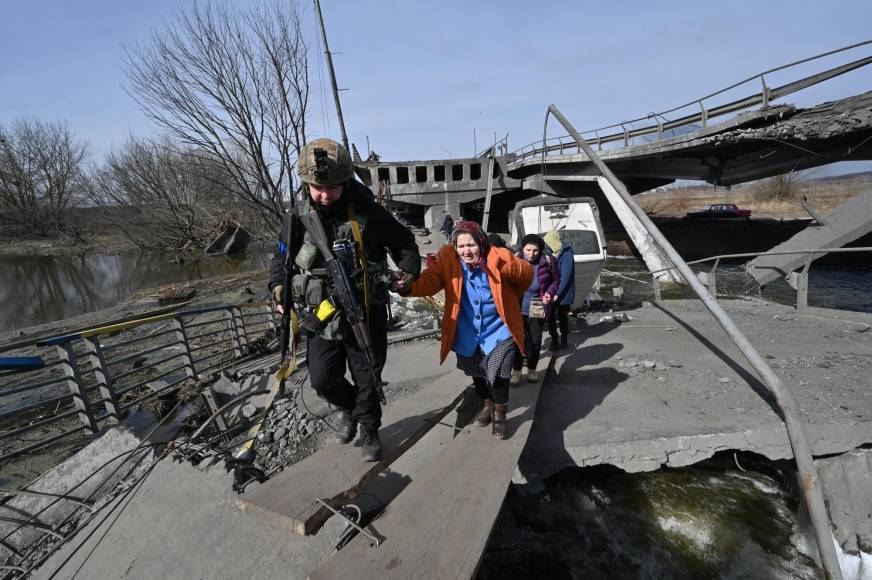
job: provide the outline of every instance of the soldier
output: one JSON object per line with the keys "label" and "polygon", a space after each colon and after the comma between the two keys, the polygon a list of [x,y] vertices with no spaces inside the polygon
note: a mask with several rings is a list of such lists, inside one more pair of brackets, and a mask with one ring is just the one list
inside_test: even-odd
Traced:
{"label": "soldier", "polygon": [[[380,377],[387,351],[387,305],[388,301],[387,250],[399,269],[390,285],[394,289],[399,285],[410,284],[420,275],[421,265],[419,251],[412,233],[375,202],[372,191],[354,179],[351,156],[343,146],[329,139],[317,139],[304,147],[299,156],[297,170],[304,185],[303,199],[293,215],[291,248],[286,248],[281,241],[272,262],[269,287],[278,304],[285,290],[284,253],[290,250],[293,263],[291,290],[293,302],[302,318],[311,314],[331,293],[331,285],[321,256],[298,217],[307,212],[318,212],[334,252],[351,266],[350,276],[359,302],[367,313],[367,325],[378,365],[375,375]],[[382,448],[378,433],[381,417],[378,387],[365,357],[341,311],[312,331],[307,333],[307,360],[311,386],[327,401],[338,409],[340,421],[335,439],[341,444],[351,443],[360,427],[363,461],[381,460]],[[354,383],[345,378],[347,364]],[[283,230],[281,239],[287,239]]]}

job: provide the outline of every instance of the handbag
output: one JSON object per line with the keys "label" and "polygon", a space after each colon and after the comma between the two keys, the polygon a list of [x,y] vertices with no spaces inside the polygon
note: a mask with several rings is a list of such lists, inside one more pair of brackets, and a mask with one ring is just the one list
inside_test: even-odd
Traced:
{"label": "handbag", "polygon": [[545,317],[545,307],[544,303],[541,298],[537,296],[538,297],[532,297],[530,301],[529,312],[528,316],[531,318],[544,319]]}

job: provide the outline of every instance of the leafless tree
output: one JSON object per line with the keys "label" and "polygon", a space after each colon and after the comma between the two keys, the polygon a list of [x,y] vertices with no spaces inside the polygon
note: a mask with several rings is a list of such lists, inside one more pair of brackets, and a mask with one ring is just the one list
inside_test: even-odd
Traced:
{"label": "leafless tree", "polygon": [[291,203],[295,177],[292,170],[300,149],[305,145],[305,122],[308,99],[307,47],[303,38],[298,8],[293,2],[275,2],[248,9],[238,9],[226,3],[196,4],[190,12],[178,14],[175,21],[152,33],[148,41],[127,47],[125,61],[129,83],[128,91],[150,118],[178,140],[221,164],[230,180],[231,192],[274,224],[286,205]]}
{"label": "leafless tree", "polygon": [[9,128],[0,127],[0,201],[3,217],[12,222],[30,228],[37,233],[44,235],[53,229],[60,229],[64,223],[66,211],[75,204],[79,190],[82,163],[87,153],[87,144],[77,139],[67,125],[61,122],[52,123],[33,119],[20,119],[13,122]]}
{"label": "leafless tree", "polygon": [[92,169],[87,190],[90,204],[101,209],[105,223],[115,226],[134,243],[142,248],[161,249],[178,249],[186,247],[202,247],[228,222],[235,221],[234,208],[239,206],[237,198],[228,193],[232,181],[225,171],[225,166],[205,152],[186,149],[169,139],[149,140],[130,137],[122,147],[109,153],[103,165]]}

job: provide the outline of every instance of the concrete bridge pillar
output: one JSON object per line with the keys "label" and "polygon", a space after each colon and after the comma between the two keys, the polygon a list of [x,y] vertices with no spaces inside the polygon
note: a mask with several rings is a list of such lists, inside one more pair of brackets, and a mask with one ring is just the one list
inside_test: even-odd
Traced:
{"label": "concrete bridge pillar", "polygon": [[[597,177],[597,182],[625,229],[627,233],[651,272],[674,266],[662,250],[654,241],[617,192],[604,176]],[[659,281],[684,282],[677,270],[673,269],[655,274]]]}

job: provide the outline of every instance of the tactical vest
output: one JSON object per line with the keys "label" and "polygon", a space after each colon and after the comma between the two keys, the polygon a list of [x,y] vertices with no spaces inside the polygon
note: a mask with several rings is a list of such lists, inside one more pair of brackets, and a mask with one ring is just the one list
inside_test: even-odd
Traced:
{"label": "tactical vest", "polygon": [[[312,240],[309,232],[304,229],[303,241],[294,259],[294,263],[299,272],[292,277],[292,297],[298,311],[310,312],[329,296],[332,289],[323,257]],[[351,279],[355,287],[358,300],[367,312],[371,305],[385,304],[388,298],[385,274],[387,266],[386,261],[374,262],[367,259],[365,271]],[[325,229],[332,242],[345,240],[354,245],[358,256],[366,257],[365,248],[355,240],[352,221],[348,216],[341,216],[325,222]],[[348,340],[352,338],[350,328],[344,322],[344,315],[340,312],[329,320],[320,330],[319,335],[326,340]],[[353,213],[359,227],[361,240],[365,240],[368,214]],[[308,199],[298,209],[300,216],[313,210]],[[369,276],[369,286],[365,289],[364,276]],[[350,206],[353,212],[353,203],[349,202]]]}

